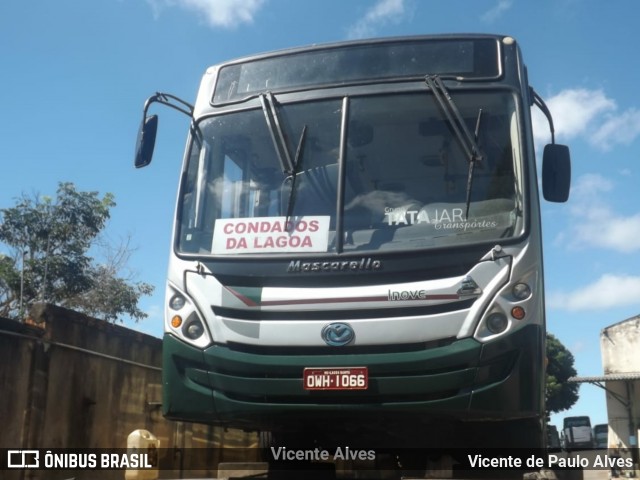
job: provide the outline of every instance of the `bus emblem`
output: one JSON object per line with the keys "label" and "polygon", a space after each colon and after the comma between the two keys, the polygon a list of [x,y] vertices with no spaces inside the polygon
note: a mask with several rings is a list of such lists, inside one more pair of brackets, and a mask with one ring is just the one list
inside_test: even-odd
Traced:
{"label": "bus emblem", "polygon": [[348,344],[353,341],[355,337],[355,333],[352,327],[346,323],[332,323],[323,327],[321,334],[322,339],[330,346],[343,346]]}

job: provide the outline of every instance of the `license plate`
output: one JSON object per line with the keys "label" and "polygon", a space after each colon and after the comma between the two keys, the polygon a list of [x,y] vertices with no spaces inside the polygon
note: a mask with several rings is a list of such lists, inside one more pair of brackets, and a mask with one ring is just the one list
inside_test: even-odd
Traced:
{"label": "license plate", "polygon": [[303,374],[304,390],[366,390],[368,387],[368,367],[339,367],[337,368],[305,368]]}

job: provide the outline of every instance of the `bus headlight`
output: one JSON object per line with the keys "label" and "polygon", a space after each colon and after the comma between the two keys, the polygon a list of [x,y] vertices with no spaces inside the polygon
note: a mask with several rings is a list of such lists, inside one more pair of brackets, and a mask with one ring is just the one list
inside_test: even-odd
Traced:
{"label": "bus headlight", "polygon": [[179,293],[175,293],[170,299],[169,302],[169,306],[172,310],[176,311],[180,310],[184,307],[186,303],[186,299],[183,295]]}
{"label": "bus headlight", "polygon": [[183,324],[182,331],[184,336],[192,340],[195,340],[201,337],[204,333],[204,327],[202,323],[196,315],[192,314],[188,320]]}
{"label": "bus headlight", "polygon": [[168,283],[167,287],[165,309],[165,332],[173,334],[184,341],[198,347],[204,348],[211,344],[212,338],[211,334],[205,321],[205,316],[202,315],[194,301],[186,292],[182,291],[175,285]]}
{"label": "bus headlight", "polygon": [[486,320],[486,326],[489,331],[494,334],[498,334],[503,332],[507,328],[509,323],[507,317],[503,313],[499,312],[494,312],[489,315]]}
{"label": "bus headlight", "polygon": [[522,301],[528,299],[531,295],[532,291],[530,286],[525,283],[518,283],[513,286],[512,291],[513,296],[518,300]]}

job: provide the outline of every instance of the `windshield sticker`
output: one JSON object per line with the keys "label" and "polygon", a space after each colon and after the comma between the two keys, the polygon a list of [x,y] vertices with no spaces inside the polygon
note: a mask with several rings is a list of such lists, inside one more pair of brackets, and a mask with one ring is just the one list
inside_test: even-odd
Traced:
{"label": "windshield sticker", "polygon": [[387,207],[385,210],[385,219],[387,224],[392,226],[430,224],[437,230],[458,231],[494,229],[499,227],[499,222],[494,220],[478,219],[464,219],[463,208],[439,209],[434,209],[429,211],[425,209],[417,210],[409,210],[404,207],[395,208]]}
{"label": "windshield sticker", "polygon": [[287,219],[286,217],[219,219],[215,223],[212,247],[212,253],[217,254],[274,253],[305,252],[324,252],[328,251],[329,216],[307,216]]}
{"label": "windshield sticker", "polygon": [[454,230],[458,231],[477,230],[481,230],[494,229],[498,228],[498,221],[482,220],[477,221],[475,220],[468,220],[460,222],[445,222],[434,225],[436,230]]}
{"label": "windshield sticker", "polygon": [[387,207],[385,210],[385,219],[389,225],[397,225],[432,224],[439,224],[445,222],[449,223],[458,222],[464,222],[463,213],[463,208],[441,209],[434,209],[430,212],[425,209],[417,210],[409,210],[404,207],[395,208]]}

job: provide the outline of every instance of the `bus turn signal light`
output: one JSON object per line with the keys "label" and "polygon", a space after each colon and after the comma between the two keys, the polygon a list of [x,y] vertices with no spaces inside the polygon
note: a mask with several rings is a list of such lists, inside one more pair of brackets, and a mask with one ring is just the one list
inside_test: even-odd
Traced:
{"label": "bus turn signal light", "polygon": [[525,309],[519,306],[515,306],[517,307],[513,307],[511,311],[511,315],[514,319],[519,320],[523,320],[526,314]]}

